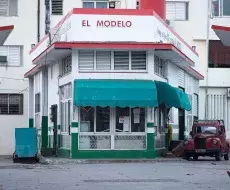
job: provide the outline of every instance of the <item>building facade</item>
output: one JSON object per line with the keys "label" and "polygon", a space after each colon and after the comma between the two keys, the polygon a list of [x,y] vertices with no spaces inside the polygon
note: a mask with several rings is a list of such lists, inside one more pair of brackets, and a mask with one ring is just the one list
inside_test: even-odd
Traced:
{"label": "building facade", "polygon": [[31,44],[35,44],[37,41],[37,4],[28,0],[21,1],[15,0],[0,0],[0,26],[9,25],[13,25],[14,29],[11,34],[4,43],[0,45],[0,119],[1,123],[0,144],[0,155],[12,155],[14,151],[14,129],[18,127],[28,127],[27,121],[28,115],[28,80],[24,78],[24,73],[32,67],[30,58],[28,54],[31,48]]}
{"label": "building facade", "polygon": [[45,36],[30,52],[31,60],[36,66],[24,75],[29,79],[29,125],[38,129],[41,151],[52,150],[59,155],[74,158],[154,158],[159,150],[164,150],[168,145],[167,135],[168,131],[168,123],[173,125],[180,131],[175,134],[175,139],[183,139],[189,132],[189,128],[194,117],[198,117],[199,81],[204,78],[196,69],[198,65],[198,54],[153,11],[143,8],[139,10],[131,9],[82,9],[74,8],[51,29],[50,35]]}
{"label": "building facade", "polygon": [[199,54],[200,64],[199,71],[204,74],[204,80],[200,81],[199,113],[199,119],[224,119],[227,130],[227,135],[230,139],[230,107],[229,90],[230,84],[228,79],[229,73],[229,47],[223,45],[211,27],[212,25],[229,26],[230,20],[230,8],[228,0],[218,0],[202,1],[196,0],[172,1],[168,0],[167,3],[167,12],[166,16],[169,21],[171,26],[190,44],[194,47]]}

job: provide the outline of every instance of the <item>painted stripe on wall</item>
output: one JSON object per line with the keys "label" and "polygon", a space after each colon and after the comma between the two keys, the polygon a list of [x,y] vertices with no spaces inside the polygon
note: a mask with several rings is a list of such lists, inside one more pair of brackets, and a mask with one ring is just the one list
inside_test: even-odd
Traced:
{"label": "painted stripe on wall", "polygon": [[71,128],[71,133],[78,133],[78,128]]}
{"label": "painted stripe on wall", "polygon": [[42,135],[42,148],[47,148],[48,146],[48,116],[42,116],[42,133],[41,131]]}
{"label": "painted stripe on wall", "polygon": [[147,128],[147,133],[155,133],[155,128]]}
{"label": "painted stripe on wall", "polygon": [[34,126],[34,119],[33,118],[29,118],[29,128],[33,128]]}

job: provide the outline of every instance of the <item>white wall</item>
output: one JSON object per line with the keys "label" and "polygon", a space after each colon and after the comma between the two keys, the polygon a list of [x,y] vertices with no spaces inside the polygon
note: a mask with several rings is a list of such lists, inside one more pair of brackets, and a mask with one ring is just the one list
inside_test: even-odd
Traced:
{"label": "white wall", "polygon": [[[180,87],[178,86],[185,88],[185,92],[189,95],[192,95],[192,98],[194,98],[194,93],[198,94],[199,96],[199,84],[198,80],[193,77],[179,68],[175,65],[171,63],[171,65],[169,62],[168,67],[168,80],[169,84],[175,87]],[[193,112],[187,112],[186,110],[185,121],[186,126],[187,134],[191,128],[192,121],[189,121],[190,118],[191,120],[190,116],[195,114],[194,110],[191,111]],[[174,108],[172,108],[172,124],[178,125],[178,109]],[[191,103],[192,108],[194,107],[193,103],[194,105],[193,99]]]}
{"label": "white wall", "polygon": [[[51,65],[48,69],[48,101],[48,108],[52,107],[50,106],[56,104],[58,105],[59,103],[59,96],[58,92],[59,80],[59,62],[58,62],[55,64]],[[52,124],[50,120],[49,119],[48,127],[53,126],[53,122]],[[59,107],[61,106],[58,106],[58,116],[59,114]],[[49,113],[47,114],[50,114],[50,109],[48,111]],[[58,123],[59,125],[59,121],[58,119]],[[59,117],[58,118],[59,120]]]}
{"label": "white wall", "polygon": [[[227,131],[227,138],[230,138],[230,100],[227,96],[227,88],[221,87],[209,87],[207,91],[208,97],[207,95],[208,101],[208,119],[224,119],[225,124]],[[205,88],[201,88],[200,91],[200,102],[204,102],[205,101],[204,96],[205,98]],[[205,115],[204,106],[206,105],[201,103],[201,104],[199,105],[203,107],[200,107],[200,118],[203,119]]]}
{"label": "white wall", "polygon": [[[20,79],[24,79],[24,75],[32,66],[30,58],[28,54],[31,48],[31,44],[35,44],[37,41],[37,1],[25,0],[19,0],[18,6],[18,16],[14,17],[8,17],[0,16],[0,26],[9,25],[14,25],[14,29],[6,41],[5,45],[23,45],[23,65],[19,67],[0,67],[0,77],[15,78]],[[24,96],[23,102],[24,104],[23,115],[0,115],[1,126],[0,141],[0,155],[11,155],[14,151],[15,142],[14,141],[14,129],[20,127],[28,127],[28,89],[22,92]],[[23,80],[12,80],[0,78],[0,93],[18,93],[23,90],[30,86],[27,79]],[[44,13],[42,8],[41,11],[41,18],[43,18]],[[45,3],[41,1],[41,6]],[[45,28],[44,27],[41,23],[41,28]]]}

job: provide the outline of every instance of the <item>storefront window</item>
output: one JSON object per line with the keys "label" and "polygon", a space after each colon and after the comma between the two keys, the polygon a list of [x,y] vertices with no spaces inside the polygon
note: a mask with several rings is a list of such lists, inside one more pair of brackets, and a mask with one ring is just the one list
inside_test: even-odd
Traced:
{"label": "storefront window", "polygon": [[81,107],[80,110],[80,131],[83,132],[94,132],[94,108],[90,108],[86,107],[87,108]]}
{"label": "storefront window", "polygon": [[123,108],[117,107],[116,110],[116,132],[130,132],[130,109],[128,108]]}
{"label": "storefront window", "polygon": [[98,107],[96,109],[96,132],[110,132],[110,108],[108,107],[104,108]]}
{"label": "storefront window", "polygon": [[[94,108],[88,107],[80,107],[80,124],[79,145],[79,149],[85,150],[96,149],[111,150],[109,149],[124,150],[142,150],[146,149],[146,134],[144,134],[146,125],[145,126],[146,118],[146,112],[145,108],[122,108],[118,107],[116,108],[104,107],[106,108],[98,107]],[[109,127],[114,126],[115,123],[115,129]],[[131,134],[132,131],[135,134]]]}
{"label": "storefront window", "polygon": [[[145,109],[143,108],[131,108],[133,109],[127,108],[123,108],[117,107],[116,110],[116,132],[145,132]],[[131,119],[130,117],[131,115]]]}
{"label": "storefront window", "polygon": [[[104,108],[98,107],[94,108],[90,107],[84,107],[86,108],[81,107],[80,110],[80,132],[110,132],[110,108],[108,107]],[[95,112],[96,110],[96,114]]]}
{"label": "storefront window", "polygon": [[145,132],[145,109],[143,108],[132,108],[131,111],[132,115],[131,116],[131,131],[134,132]]}

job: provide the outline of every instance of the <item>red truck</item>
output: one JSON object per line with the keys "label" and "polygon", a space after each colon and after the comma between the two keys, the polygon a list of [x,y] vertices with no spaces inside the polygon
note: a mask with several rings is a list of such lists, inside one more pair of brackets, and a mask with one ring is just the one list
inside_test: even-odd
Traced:
{"label": "red truck", "polygon": [[199,155],[200,156],[206,156],[215,157],[216,161],[220,161],[223,156],[225,160],[229,160],[229,153],[230,147],[229,143],[226,139],[226,134],[224,122],[223,120],[196,120],[198,121],[194,121],[190,135],[193,138],[186,139],[184,142],[184,153],[185,159],[189,160],[191,156],[192,158],[193,156],[193,160],[198,160]]}

